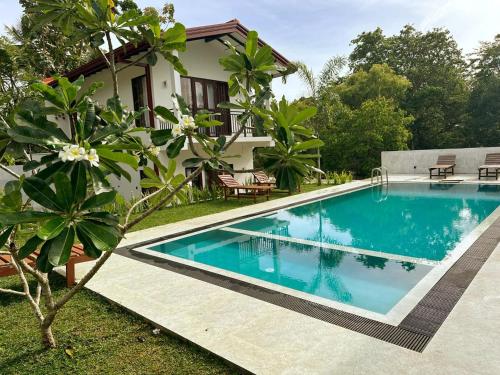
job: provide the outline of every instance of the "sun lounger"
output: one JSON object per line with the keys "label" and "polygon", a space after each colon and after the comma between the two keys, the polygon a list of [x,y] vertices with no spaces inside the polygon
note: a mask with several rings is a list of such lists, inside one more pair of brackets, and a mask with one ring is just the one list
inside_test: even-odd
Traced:
{"label": "sun lounger", "polygon": [[[266,197],[266,200],[269,200],[269,194],[272,189],[272,186],[254,185],[244,185],[235,180],[231,175],[225,174],[223,175],[219,175],[218,177],[223,187],[225,200],[229,197],[235,197],[239,199],[241,197],[253,197],[255,203],[256,201],[258,193],[265,193]],[[232,190],[235,194],[230,194]]]}
{"label": "sun lounger", "polygon": [[[486,155],[484,164],[479,167],[478,170],[478,178],[480,179],[483,177],[491,177],[495,176],[496,179],[498,179],[499,172],[500,168],[500,153],[491,153]],[[491,174],[490,175],[490,170],[493,170]],[[485,171],[484,175],[483,171]]]}
{"label": "sun lounger", "polygon": [[[456,165],[456,155],[438,155],[438,159],[436,164],[429,168],[429,178],[438,177],[444,176],[445,180],[448,174],[454,175],[454,168]],[[435,170],[439,172],[436,174],[431,173]]]}

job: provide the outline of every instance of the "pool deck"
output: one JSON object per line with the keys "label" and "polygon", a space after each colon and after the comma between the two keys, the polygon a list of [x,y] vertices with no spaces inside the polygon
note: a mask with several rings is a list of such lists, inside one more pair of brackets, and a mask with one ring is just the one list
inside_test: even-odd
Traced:
{"label": "pool deck", "polygon": [[[396,374],[452,373],[457,374],[497,374],[500,367],[500,246],[497,246],[422,354],[293,311],[219,286],[119,255],[114,255],[88,284],[89,289],[164,328],[202,347],[251,372],[262,374],[336,373],[349,374],[369,373]],[[247,215],[366,185],[370,181],[357,181],[352,183],[253,205],[190,220],[130,233],[120,246],[133,245],[149,239],[182,232]],[[428,181],[428,176],[391,176],[390,181]],[[81,276],[91,265],[85,263],[77,266],[77,273]],[[454,176],[474,183],[476,176]]]}

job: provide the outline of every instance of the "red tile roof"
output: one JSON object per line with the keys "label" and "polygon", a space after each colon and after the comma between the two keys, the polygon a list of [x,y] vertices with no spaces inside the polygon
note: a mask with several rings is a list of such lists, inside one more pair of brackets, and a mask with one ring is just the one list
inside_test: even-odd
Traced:
{"label": "red tile roof", "polygon": [[[231,34],[235,34],[246,38],[249,30],[236,19],[224,23],[195,27],[186,29],[187,41],[191,41],[201,39],[213,37],[213,38],[220,37]],[[107,68],[104,58],[101,56],[65,74],[71,81],[82,75],[87,76]],[[117,61],[123,60],[134,55],[147,50],[149,47],[147,42],[143,42],[137,45],[130,43],[115,49],[115,54]],[[273,55],[277,62],[285,66],[289,64],[288,60],[273,48]],[[57,81],[52,77],[47,77],[42,81],[49,85],[54,85]],[[267,45],[264,41],[259,38],[258,42],[260,46]]]}

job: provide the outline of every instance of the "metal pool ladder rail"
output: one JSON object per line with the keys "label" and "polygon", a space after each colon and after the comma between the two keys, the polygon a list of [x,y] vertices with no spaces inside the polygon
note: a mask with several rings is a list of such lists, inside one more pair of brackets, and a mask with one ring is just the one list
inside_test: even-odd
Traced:
{"label": "metal pool ladder rail", "polygon": [[371,183],[373,186],[374,182],[374,177],[375,179],[375,184],[384,184],[384,174],[385,176],[385,183],[387,184],[389,183],[388,176],[388,170],[386,167],[380,166],[381,167],[374,168],[372,169],[371,174]]}

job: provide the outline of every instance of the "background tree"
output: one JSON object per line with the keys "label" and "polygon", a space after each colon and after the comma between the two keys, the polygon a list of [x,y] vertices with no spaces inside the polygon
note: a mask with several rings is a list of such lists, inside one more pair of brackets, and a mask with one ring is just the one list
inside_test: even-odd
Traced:
{"label": "background tree", "polygon": [[500,34],[495,37],[494,42],[484,42],[472,57],[471,62],[471,66],[472,78],[470,100],[468,104],[469,120],[469,126],[467,127],[469,143],[470,146],[498,146],[500,143]]}
{"label": "background tree", "polygon": [[406,77],[412,84],[401,107],[409,112],[415,119],[411,128],[412,133],[411,148],[416,149],[459,147],[465,143],[464,134],[464,128],[466,124],[466,105],[468,98],[468,91],[466,81],[466,64],[461,51],[448,30],[436,29],[423,33],[408,24],[397,35],[386,37],[380,28],[370,32],[364,32],[352,41],[354,48],[349,58],[351,68],[355,71],[362,69],[366,70],[375,64],[386,64],[398,74]]}

